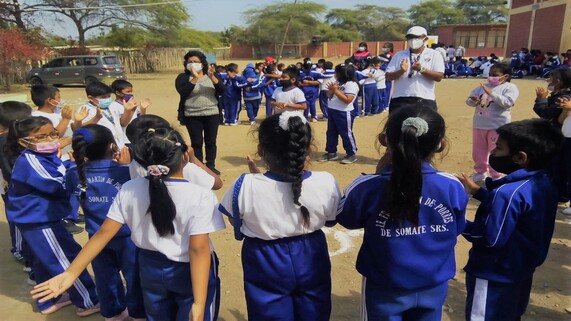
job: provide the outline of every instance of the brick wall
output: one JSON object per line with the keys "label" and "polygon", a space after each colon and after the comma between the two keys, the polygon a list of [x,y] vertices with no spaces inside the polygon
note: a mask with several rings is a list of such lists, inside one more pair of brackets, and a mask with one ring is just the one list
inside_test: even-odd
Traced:
{"label": "brick wall", "polygon": [[508,35],[508,39],[506,47],[506,52],[510,52],[513,50],[518,50],[523,47],[527,47],[530,33],[531,20],[532,12],[523,12],[525,13],[515,14],[510,16],[510,21],[508,30],[507,35]]}
{"label": "brick wall", "polygon": [[565,16],[565,4],[556,6],[541,9],[536,11],[534,26],[532,37],[531,48],[541,49],[543,51],[549,51],[558,52],[562,35]]}

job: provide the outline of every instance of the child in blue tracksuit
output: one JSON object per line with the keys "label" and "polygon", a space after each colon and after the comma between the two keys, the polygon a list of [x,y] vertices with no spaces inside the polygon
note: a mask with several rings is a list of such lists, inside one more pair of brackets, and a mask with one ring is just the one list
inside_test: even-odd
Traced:
{"label": "child in blue tracksuit", "polygon": [[277,87],[277,83],[280,76],[278,72],[277,68],[275,64],[270,64],[265,67],[265,75],[262,81],[264,82],[263,86],[263,90],[265,101],[266,117],[271,116],[273,112],[273,108],[271,105],[272,97],[274,92]]}
{"label": "child in blue tracksuit", "polygon": [[170,320],[174,321],[217,320],[216,302],[220,299],[216,286],[216,258],[213,254],[209,234],[224,228],[224,220],[215,210],[217,199],[213,192],[191,183],[183,178],[183,169],[189,159],[188,147],[180,133],[170,127],[165,128],[149,128],[142,138],[132,146],[132,154],[136,161],[147,169],[148,176],[135,179],[123,184],[99,230],[91,237],[77,257],[64,272],[37,286],[32,291],[33,297],[48,300],[68,289],[87,266],[121,230],[125,223],[131,230],[131,238],[139,249],[139,271],[147,321]]}
{"label": "child in blue tracksuit", "polygon": [[362,320],[388,321],[392,320],[415,321],[440,321],[450,279],[454,277],[456,271],[454,248],[465,225],[465,212],[468,199],[460,181],[451,175],[434,169],[430,163],[433,156],[445,149],[445,120],[436,112],[423,106],[411,105],[397,111],[389,117],[383,132],[379,136],[380,143],[388,147],[389,164],[380,168],[376,175],[364,175],[358,178],[345,189],[345,194],[340,203],[337,220],[343,226],[350,229],[364,228],[365,232],[362,245],[357,258],[356,268],[363,276],[362,302],[363,306]]}
{"label": "child in blue tracksuit", "polygon": [[[40,283],[64,271],[82,248],[67,230],[62,219],[71,212],[70,194],[64,183],[65,169],[58,155],[59,149],[59,135],[49,119],[40,116],[27,118],[15,122],[10,130],[6,146],[10,156],[19,154],[14,166],[8,190],[8,203],[7,212],[8,220],[14,222],[21,232],[30,249],[36,281]],[[88,272],[78,275],[79,279],[68,291],[69,295],[62,295],[46,301],[36,301],[41,314],[51,314],[63,307],[73,303],[76,307],[76,315],[86,316],[99,312],[99,307],[94,284]]]}
{"label": "child in blue tracksuit", "polygon": [[327,95],[328,91],[327,87],[328,87],[330,83],[335,81],[334,74],[335,76],[335,71],[333,68],[333,62],[329,61],[325,61],[323,64],[323,78],[319,80],[320,84],[319,91],[319,102],[321,111],[324,119],[328,119],[328,103],[329,99]]}
{"label": "child in blue tracksuit", "polygon": [[226,66],[227,72],[225,76],[222,80],[225,86],[225,90],[223,95],[224,113],[224,125],[237,125],[238,122],[239,112],[241,108],[242,89],[247,83],[245,78],[238,75],[238,65],[233,62]]}
{"label": "child in blue tracksuit", "polygon": [[304,112],[305,117],[312,122],[317,121],[316,102],[319,96],[319,86],[320,84],[318,80],[324,78],[322,74],[312,69],[313,65],[311,61],[306,58],[305,57],[303,66],[300,72],[298,86],[304,94],[307,103],[307,107]]}
{"label": "child in blue tracksuit", "polygon": [[377,86],[377,79],[381,76],[381,71],[375,68],[375,65],[379,64],[380,60],[376,57],[370,60],[370,64],[364,70],[356,72],[358,80],[359,79],[363,89],[362,108],[364,116],[369,116],[373,113],[376,113],[379,108],[378,104],[379,100]]}
{"label": "child in blue tracksuit", "polygon": [[311,128],[301,111],[286,111],[266,118],[260,125],[258,134],[259,140],[258,149],[269,169],[267,173],[260,173],[250,159],[251,174],[244,174],[232,185],[221,201],[219,211],[228,216],[234,226],[235,236],[239,240],[244,239],[241,256],[244,274],[244,286],[249,320],[264,321],[276,320],[325,321],[330,320],[331,304],[331,266],[325,236],[321,228],[329,221],[334,221],[340,194],[335,178],[327,172],[309,172],[306,167],[311,148],[312,137]]}
{"label": "child in blue tracksuit", "polygon": [[[129,167],[120,165],[117,161],[128,163],[130,159],[128,149],[124,147],[125,151],[120,151],[116,144],[111,131],[104,126],[93,124],[82,127],[74,132],[72,144],[74,157],[77,166],[70,169],[66,174],[66,183],[68,190],[72,191],[80,202],[86,221],[86,229],[90,238],[100,229],[112,203],[123,184],[130,180]],[[145,319],[145,313],[138,268],[138,249],[130,238],[131,232],[127,226],[123,226],[120,230],[92,262],[101,309],[100,313],[107,320],[122,320],[130,316],[135,320]],[[121,274],[126,281],[127,291],[124,290]]]}
{"label": "child in blue tracksuit", "polygon": [[465,267],[467,293],[465,315],[467,321],[486,320],[520,320],[528,305],[534,271],[546,258],[554,228],[558,194],[555,186],[544,170],[558,153],[562,143],[562,136],[559,130],[546,120],[540,119],[533,119],[514,122],[502,126],[497,129],[499,136],[496,147],[490,156],[490,164],[494,169],[508,175],[496,180],[486,179],[486,188],[481,188],[464,174],[460,177],[468,193],[481,202],[473,222],[468,222],[463,235],[472,244],[467,265]]}
{"label": "child in blue tracksuit", "polygon": [[[392,81],[386,80],[385,81],[385,88],[382,94],[381,100],[382,102],[380,105],[380,112],[382,112],[388,109],[389,104],[391,96],[392,85]],[[385,72],[391,59],[391,56],[383,55],[380,56],[382,62],[380,69]]]}
{"label": "child in blue tracksuit", "polygon": [[[255,120],[257,116],[262,96],[262,91],[264,83],[263,80],[263,74],[264,73],[260,72],[255,74],[251,81],[248,81],[246,86],[243,87],[243,94],[244,102],[247,113],[248,119],[251,125],[255,125]],[[259,64],[255,65],[260,68]]]}

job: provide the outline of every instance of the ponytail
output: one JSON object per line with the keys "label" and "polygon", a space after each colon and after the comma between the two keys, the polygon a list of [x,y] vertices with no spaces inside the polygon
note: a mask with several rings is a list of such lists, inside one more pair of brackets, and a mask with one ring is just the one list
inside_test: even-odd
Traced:
{"label": "ponytail", "polygon": [[80,194],[79,196],[81,204],[84,204],[86,198],[87,188],[87,180],[85,172],[87,143],[82,134],[76,132],[73,136],[72,142],[73,150],[73,154],[75,161],[79,177],[80,187]]}
{"label": "ponytail", "polygon": [[445,132],[445,126],[444,119],[435,111],[428,107],[420,104],[401,107],[389,117],[384,130],[387,145],[390,150],[392,170],[388,186],[385,207],[391,218],[401,223],[408,221],[418,227],[419,219],[420,201],[423,183],[422,167],[424,162],[429,162],[433,154],[441,149],[440,145],[444,138]]}
{"label": "ponytail", "polygon": [[387,203],[387,209],[393,218],[400,222],[407,220],[413,223],[414,225],[418,225],[418,219],[419,203],[422,187],[422,174],[421,170],[423,159],[420,154],[418,138],[416,137],[417,131],[414,127],[407,126],[403,128],[400,140],[392,152],[392,162],[393,168],[389,183]]}
{"label": "ponytail", "polygon": [[288,122],[288,131],[289,137],[286,156],[285,158],[287,163],[287,172],[288,180],[292,182],[293,203],[299,206],[302,214],[303,222],[304,227],[309,227],[309,212],[307,208],[298,201],[301,195],[305,163],[311,142],[311,136],[307,136],[307,131],[308,125],[302,121],[301,117],[289,117]]}
{"label": "ponytail", "polygon": [[133,145],[134,159],[147,169],[149,184],[149,194],[150,204],[148,210],[151,216],[152,223],[161,237],[174,234],[175,230],[173,222],[176,216],[176,206],[173,201],[165,184],[165,180],[168,176],[170,172],[180,168],[182,156],[188,149],[181,135],[176,131],[169,127],[165,128],[149,128],[142,138]]}

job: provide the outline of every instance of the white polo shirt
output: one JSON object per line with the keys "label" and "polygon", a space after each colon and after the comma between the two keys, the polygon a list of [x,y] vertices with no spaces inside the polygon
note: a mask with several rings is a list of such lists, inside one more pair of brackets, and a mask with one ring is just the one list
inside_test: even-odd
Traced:
{"label": "white polo shirt", "polygon": [[195,235],[207,234],[226,228],[223,218],[216,210],[218,202],[216,197],[212,191],[200,187],[185,180],[177,179],[164,180],[176,208],[176,215],[173,223],[175,231],[173,235],[160,236],[152,222],[151,216],[148,212],[150,202],[149,195],[149,181],[145,178],[139,178],[123,184],[122,189],[116,197],[107,215],[108,218],[122,224],[127,224],[131,231],[131,238],[137,247],[152,251],[157,251],[165,255],[168,259],[178,262],[189,262],[189,237]]}
{"label": "white polo shirt", "polygon": [[[430,79],[416,71],[412,70],[410,66],[416,61],[419,60],[422,67],[432,71],[443,73],[445,69],[443,57],[435,50],[428,48],[424,48],[420,55],[416,54],[411,54],[408,49],[396,53],[387,67],[386,72],[394,72],[400,70],[400,64],[403,59],[412,59],[409,63],[409,70],[402,75],[393,82],[393,91],[392,98],[403,97],[417,97],[431,100],[435,100],[435,81]],[[410,73],[413,76],[409,77]]]}
{"label": "white polo shirt", "polygon": [[[337,208],[341,195],[336,180],[329,172],[306,172],[303,180],[301,196],[299,200],[308,210],[310,214],[309,226],[307,230],[303,227],[303,220],[300,208],[293,203],[293,196],[290,182],[286,182],[274,172],[253,174],[246,174],[238,195],[238,203],[239,215],[243,220],[240,230],[245,236],[267,240],[271,240],[307,234],[322,228],[326,221],[334,221],[337,214]],[[219,211],[228,216],[233,217],[233,206],[232,202],[235,182],[229,188],[219,205]]]}
{"label": "white polo shirt", "polygon": [[[112,133],[119,148],[121,148],[125,145],[126,141],[126,137],[121,126],[120,121],[121,115],[117,109],[102,109],[103,117],[96,123],[108,128]],[[83,123],[87,122],[92,119],[95,115],[97,111],[97,107],[90,103],[88,103],[79,108],[87,107],[88,112],[88,116],[81,122]]]}
{"label": "white polo shirt", "polygon": [[357,96],[359,91],[359,86],[356,82],[350,81],[346,83],[339,85],[339,89],[346,95],[354,95],[353,99],[349,104],[345,103],[339,99],[335,94],[329,100],[328,104],[328,108],[341,111],[353,111],[354,107],[353,103]]}
{"label": "white polo shirt", "polygon": [[[272,95],[272,99],[276,102],[284,102],[290,104],[300,104],[306,102],[305,96],[302,91],[298,87],[294,87],[288,90],[284,91],[283,87],[277,87]],[[285,111],[297,111],[298,109],[291,108],[287,107],[283,109],[274,108],[274,113],[279,114]]]}

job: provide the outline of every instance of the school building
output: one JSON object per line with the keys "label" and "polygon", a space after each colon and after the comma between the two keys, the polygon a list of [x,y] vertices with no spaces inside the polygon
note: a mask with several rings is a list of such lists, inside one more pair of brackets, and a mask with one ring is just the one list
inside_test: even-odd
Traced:
{"label": "school building", "polygon": [[521,48],[538,49],[542,50],[543,52],[550,51],[557,53],[561,53],[571,48],[571,0],[512,0],[509,15],[508,29],[506,45],[506,51],[517,50]]}
{"label": "school building", "polygon": [[450,44],[456,47],[460,45],[466,49],[465,56],[469,57],[484,56],[488,56],[493,53],[500,57],[505,55],[505,43],[507,28],[507,24],[495,24],[493,25],[447,25],[439,26],[438,31],[438,42],[446,45],[447,48]]}

